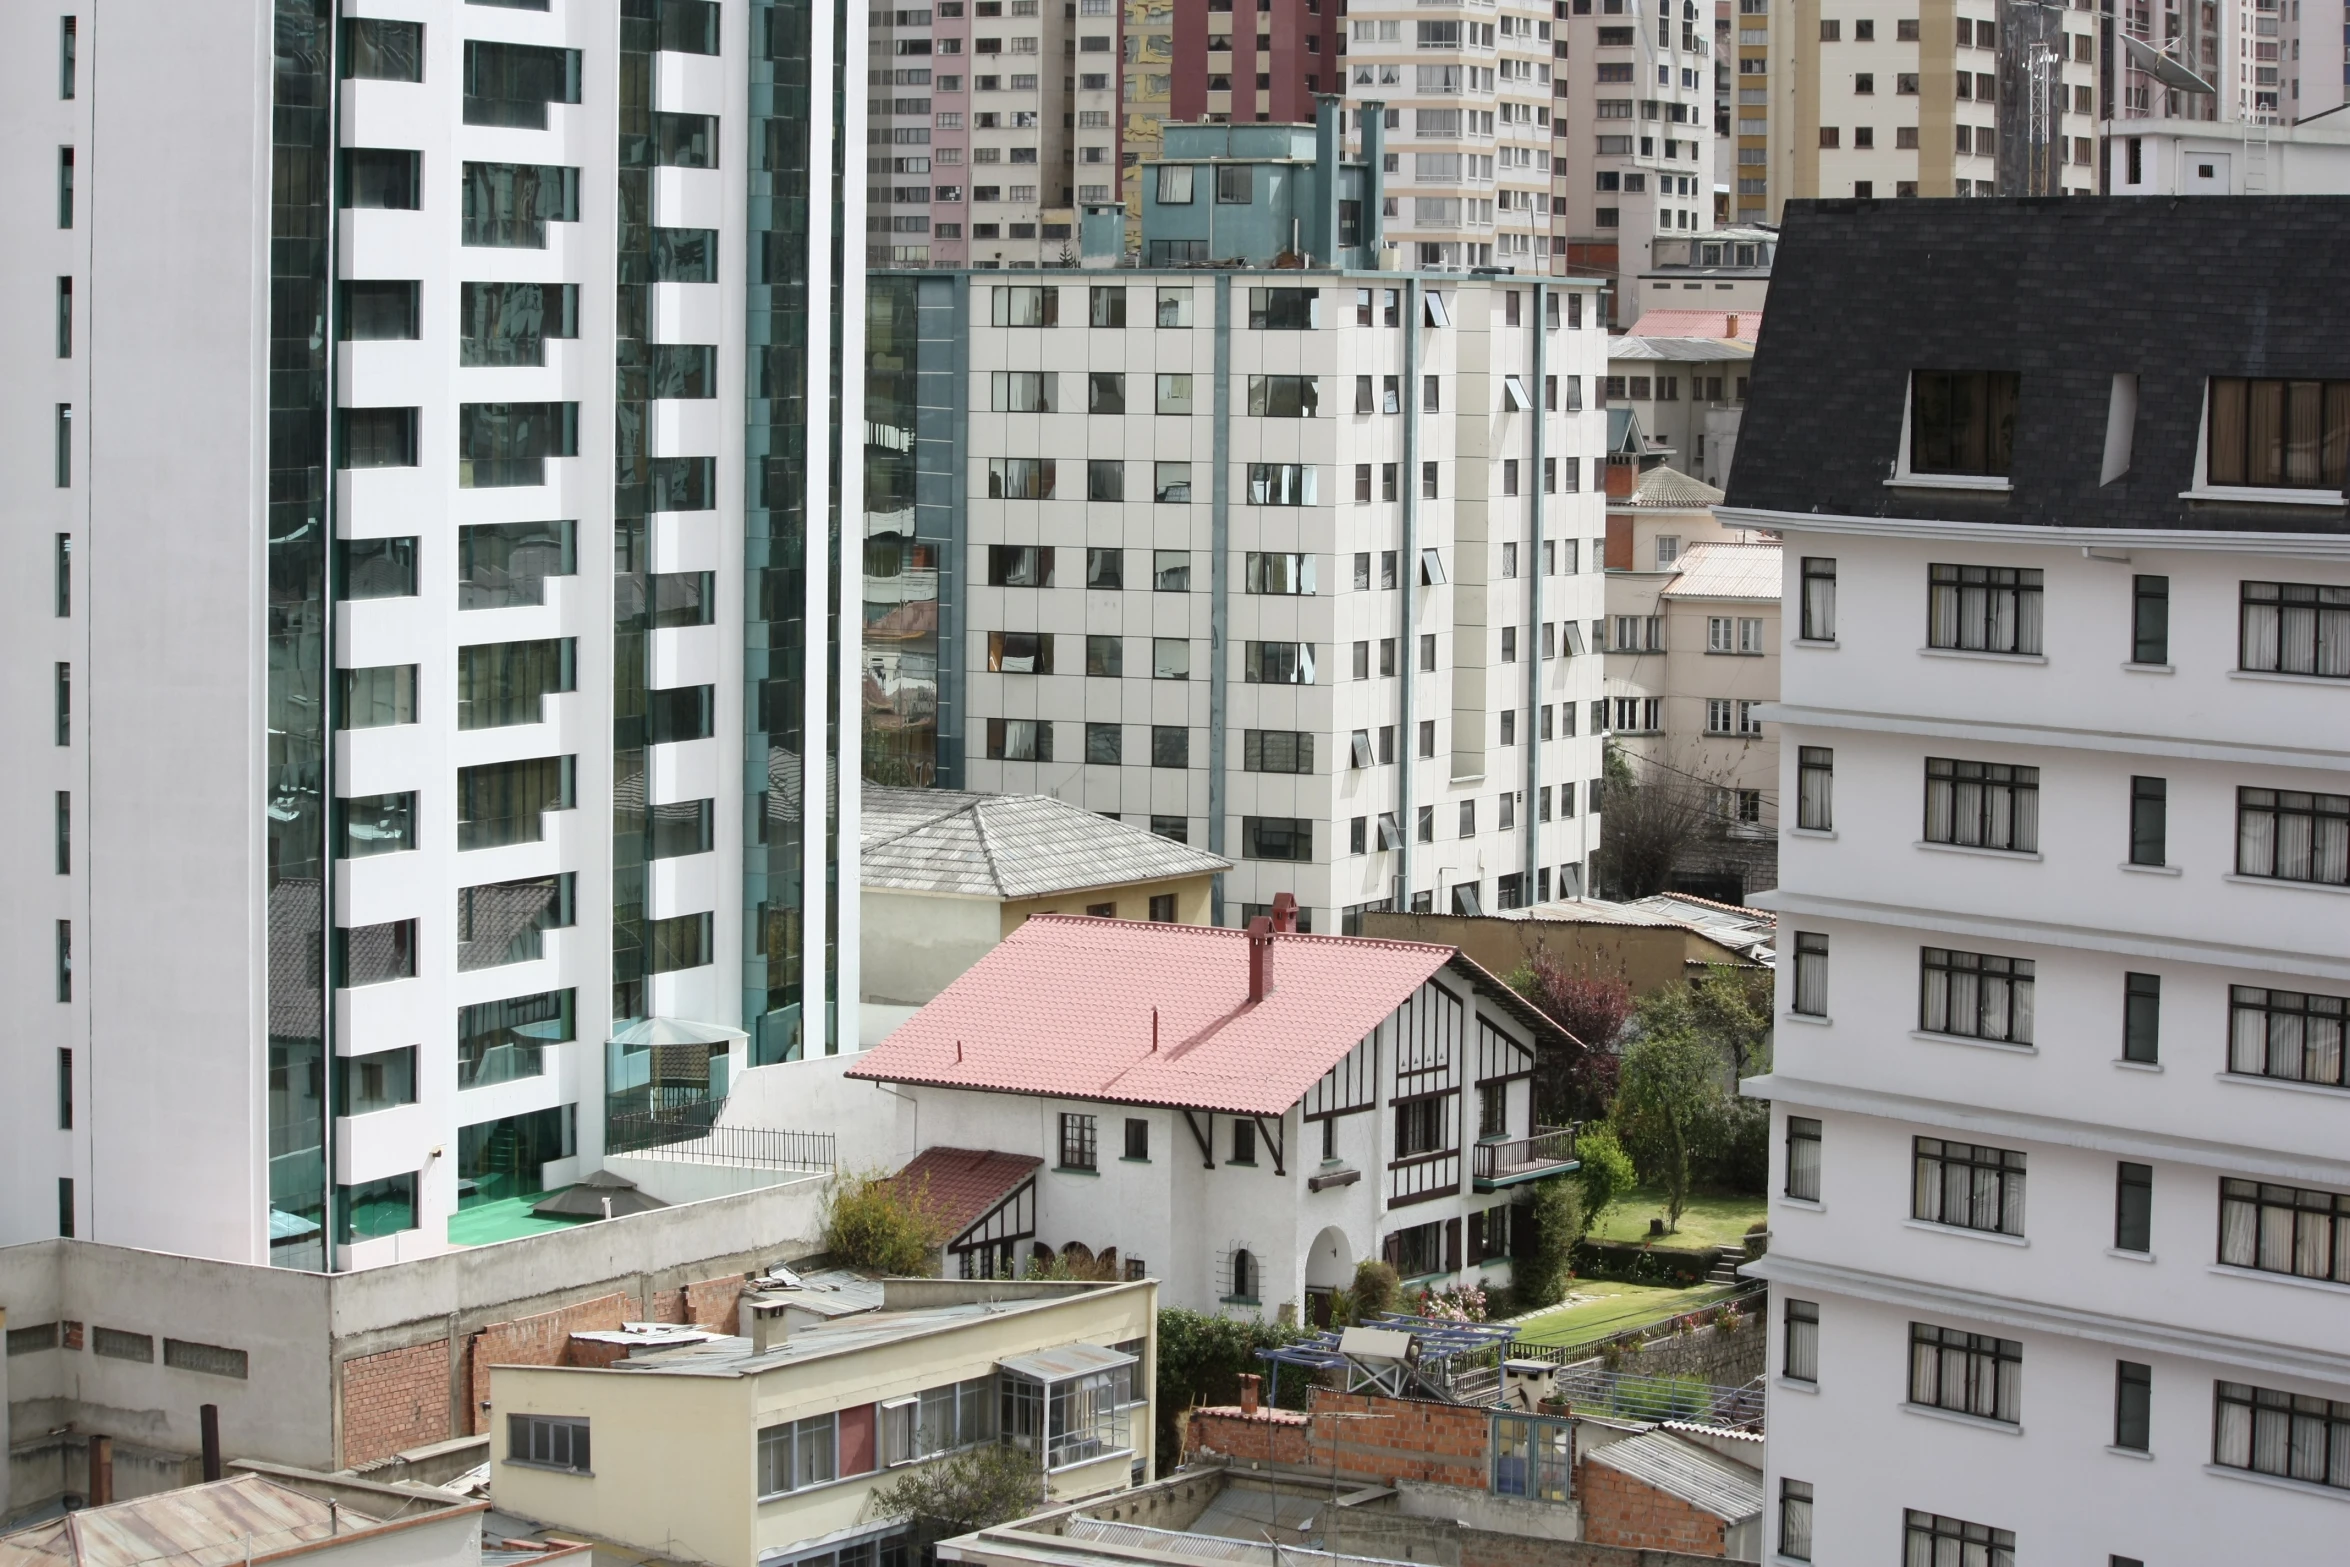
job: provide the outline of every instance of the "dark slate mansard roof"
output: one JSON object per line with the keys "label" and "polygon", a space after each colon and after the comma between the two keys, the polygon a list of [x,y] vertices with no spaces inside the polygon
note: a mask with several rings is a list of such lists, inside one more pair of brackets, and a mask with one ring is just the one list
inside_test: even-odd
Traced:
{"label": "dark slate mansard roof", "polygon": [[[2206,378],[2216,375],[2350,379],[2350,197],[2218,196],[1789,202],[1726,507],[1731,509],[2089,528],[2350,533],[2343,509],[2185,502],[2179,493],[2192,487]],[[2009,494],[1886,487],[1900,440],[1906,377],[1914,369],[2019,370],[2021,379]],[[2140,376],[2131,472],[2099,486],[2113,374]]]}

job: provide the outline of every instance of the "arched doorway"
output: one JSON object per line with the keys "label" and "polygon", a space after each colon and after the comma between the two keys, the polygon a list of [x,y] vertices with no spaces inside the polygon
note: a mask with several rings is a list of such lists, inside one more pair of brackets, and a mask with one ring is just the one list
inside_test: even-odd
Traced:
{"label": "arched doorway", "polygon": [[1340,1228],[1332,1226],[1325,1228],[1314,1237],[1308,1253],[1305,1277],[1305,1291],[1308,1323],[1317,1328],[1329,1326],[1333,1294],[1351,1285],[1355,1264],[1351,1243]]}

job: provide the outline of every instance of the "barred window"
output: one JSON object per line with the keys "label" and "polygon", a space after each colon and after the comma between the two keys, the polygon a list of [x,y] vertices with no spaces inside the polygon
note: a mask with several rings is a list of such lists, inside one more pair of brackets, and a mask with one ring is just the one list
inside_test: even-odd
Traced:
{"label": "barred window", "polygon": [[2350,679],[2350,587],[2247,581],[2240,586],[2240,667],[2246,671],[2292,673]]}
{"label": "barred window", "polygon": [[1912,1322],[1911,1331],[1910,1402],[2010,1423],[2019,1420],[2021,1343],[1988,1335]]}
{"label": "barred window", "polygon": [[1961,1564],[1965,1567],[2015,1567],[2014,1532],[1914,1510],[1905,1510],[1905,1563],[1921,1567],[1942,1567],[1946,1564]]}
{"label": "barred window", "polygon": [[1929,646],[1936,648],[2038,656],[2042,650],[2043,573],[2040,569],[1930,564]]}
{"label": "barred window", "polygon": [[2336,885],[2350,884],[2350,796],[2241,787],[2237,791],[2237,874]]}
{"label": "barred window", "polygon": [[2037,853],[2037,815],[2039,768],[1928,756],[1926,763],[1924,836],[1927,842]]}
{"label": "barred window", "polygon": [[2216,1465],[2350,1490],[2350,1403],[2222,1381],[2216,1383],[2213,1458]]}
{"label": "barred window", "polygon": [[2221,1180],[2219,1261],[2226,1265],[2350,1284],[2350,1196],[2230,1178]]}
{"label": "barred window", "polygon": [[1920,1221],[2020,1236],[2024,1231],[2025,1153],[1925,1137],[1914,1137],[1913,1218]]}
{"label": "barred window", "polygon": [[2345,1014],[2350,1006],[2343,998],[2245,986],[2232,986],[2229,1072],[2346,1087],[2343,1051]]}
{"label": "barred window", "polygon": [[1819,1322],[1818,1307],[1815,1302],[1790,1299],[1785,1304],[1782,1373],[1787,1379],[1811,1383],[1817,1383],[1817,1366]]}
{"label": "barred window", "polygon": [[2028,1045],[2033,1037],[2034,961],[1928,947],[1921,949],[1921,1002],[1919,1027],[1923,1031]]}

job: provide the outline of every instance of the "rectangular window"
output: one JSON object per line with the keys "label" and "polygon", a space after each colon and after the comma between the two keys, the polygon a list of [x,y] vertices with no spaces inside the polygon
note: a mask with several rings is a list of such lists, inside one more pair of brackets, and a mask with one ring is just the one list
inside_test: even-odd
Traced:
{"label": "rectangular window", "polygon": [[69,1048],[59,1048],[56,1053],[56,1065],[57,1127],[63,1130],[71,1130],[74,1125],[74,1052]]}
{"label": "rectangular window", "polygon": [[1252,330],[1311,330],[1319,327],[1320,290],[1309,288],[1250,288],[1248,292],[1248,325]]}
{"label": "rectangular window", "polygon": [[1122,414],[1127,411],[1125,393],[1125,376],[1118,372],[1088,372],[1088,413],[1110,415]]}
{"label": "rectangular window", "polygon": [[1308,596],[1315,593],[1315,556],[1307,553],[1278,553],[1250,551],[1244,557],[1244,591],[1253,594]]}
{"label": "rectangular window", "polygon": [[59,94],[61,99],[70,100],[76,97],[77,33],[78,19],[73,16],[60,17]]}
{"label": "rectangular window", "polygon": [[72,481],[72,404],[60,403],[55,406],[54,433],[54,471],[55,487],[62,489],[71,487]]}
{"label": "rectangular window", "polygon": [[2224,1381],[2215,1383],[2214,1465],[2336,1488],[2350,1488],[2350,1403]]}
{"label": "rectangular window", "polygon": [[1781,1483],[1778,1516],[1778,1554],[1790,1560],[1807,1562],[1811,1560],[1813,1488],[1809,1483],[1783,1478]]}
{"label": "rectangular window", "polygon": [[2023,1235],[2025,1157],[2024,1153],[1926,1137],[1913,1138],[1913,1218],[1925,1222],[2012,1235]]}
{"label": "rectangular window", "polygon": [[684,971],[708,965],[714,961],[714,916],[708,912],[647,921],[646,926],[647,972],[654,974]]}
{"label": "rectangular window", "polygon": [[423,81],[423,23],[347,17],[342,22],[343,53],[341,74],[346,79],[366,79],[409,82]]}
{"label": "rectangular window", "polygon": [[1098,1168],[1097,1147],[1097,1116],[1064,1112],[1059,1115],[1059,1168],[1091,1171]]}
{"label": "rectangular window", "polygon": [[2015,1567],[2013,1532],[1914,1510],[1905,1510],[1905,1563],[1924,1564],[1964,1563],[1964,1567]]}
{"label": "rectangular window", "polygon": [[472,125],[544,130],[549,124],[548,103],[578,104],[581,100],[581,56],[578,50],[479,40],[465,40],[463,55],[463,122]]}
{"label": "rectangular window", "polygon": [[1056,462],[1052,459],[990,458],[988,466],[988,497],[992,499],[1040,500],[1053,498],[1056,484]]}
{"label": "rectangular window", "polygon": [[1795,939],[1794,982],[1790,1010],[1799,1015],[1823,1017],[1827,1015],[1829,938],[1826,934],[1798,932]]}
{"label": "rectangular window", "polygon": [[1050,372],[1024,371],[995,371],[990,374],[991,411],[1030,412],[1048,413],[1058,411],[1057,374]]}
{"label": "rectangular window", "polygon": [[[576,922],[574,873],[565,872],[533,878],[459,888],[457,896],[458,969],[468,971],[534,960],[544,955],[543,931],[570,927]],[[674,811],[675,806],[663,806],[656,811]]]}
{"label": "rectangular window", "polygon": [[543,1075],[545,1046],[575,1039],[575,990],[565,989],[461,1007],[457,1018],[458,1088],[464,1089]]}
{"label": "rectangular window", "polygon": [[579,221],[579,169],[571,167],[475,162],[463,163],[460,193],[461,244],[475,247],[545,249],[547,223]]}
{"label": "rectangular window", "polygon": [[1124,1120],[1124,1159],[1147,1162],[1149,1158],[1149,1140],[1150,1122],[1145,1118],[1129,1117]]}
{"label": "rectangular window", "polygon": [[2230,986],[2229,1073],[2349,1087],[2345,1075],[2344,1028],[2350,1005],[2343,998],[2245,986]]}
{"label": "rectangular window", "polygon": [[338,696],[335,728],[342,730],[409,724],[417,721],[417,665],[400,665],[337,670]]}
{"label": "rectangular window", "polygon": [[1927,757],[1924,835],[1926,842],[2037,853],[2038,767]]}
{"label": "rectangular window", "polygon": [[1184,593],[1191,590],[1191,552],[1182,550],[1154,550],[1152,565],[1152,591],[1157,592]]}
{"label": "rectangular window", "polygon": [[1084,727],[1085,745],[1085,762],[1090,765],[1116,765],[1122,761],[1122,725],[1114,722],[1087,722]]}
{"label": "rectangular window", "polygon": [[1801,638],[1806,641],[1833,642],[1836,637],[1836,559],[1820,557],[1804,557],[1801,562]]}
{"label": "rectangular window", "polygon": [[[545,340],[578,338],[578,286],[567,284],[465,282],[460,286],[460,367],[543,366]],[[415,285],[392,285],[408,290],[405,306],[413,317]],[[343,285],[348,290],[383,286],[357,283]],[[416,336],[412,324],[407,332],[379,334],[386,336]],[[690,345],[658,345],[673,349]]]}
{"label": "rectangular window", "polygon": [[1313,824],[1311,819],[1243,817],[1243,857],[1249,859],[1307,862],[1313,859]]}
{"label": "rectangular window", "polygon": [[2237,794],[2237,840],[2236,871],[2239,875],[2335,885],[2350,885],[2350,796],[2239,787]]}
{"label": "rectangular window", "polygon": [[464,488],[534,486],[544,484],[546,459],[575,457],[578,453],[578,403],[460,404],[458,484]]}
{"label": "rectangular window", "polygon": [[1312,465],[1288,463],[1250,463],[1247,467],[1247,504],[1259,506],[1310,506],[1316,503],[1316,470]]}
{"label": "rectangular window", "polygon": [[1122,286],[1095,285],[1088,288],[1089,326],[1124,328],[1127,323],[1127,289]]}
{"label": "rectangular window", "polygon": [[1244,643],[1243,678],[1246,683],[1311,685],[1315,683],[1315,643],[1248,641]]}
{"label": "rectangular window", "polygon": [[421,153],[413,150],[391,149],[341,148],[338,204],[341,208],[415,210],[421,208]]}
{"label": "rectangular window", "polygon": [[2165,576],[2136,575],[2133,579],[2133,622],[2132,663],[2167,666],[2169,660],[2169,578]]}
{"label": "rectangular window", "polygon": [[1247,378],[1246,413],[1253,417],[1312,418],[1318,413],[1318,378],[1313,376],[1252,374]]}
{"label": "rectangular window", "polygon": [[1818,1305],[1814,1302],[1790,1299],[1785,1304],[1782,1374],[1791,1380],[1816,1384],[1818,1377]]}
{"label": "rectangular window", "polygon": [[2153,1065],[2159,1058],[2160,976],[2134,972],[2125,974],[2125,1009],[2122,1060]]}
{"label": "rectangular window", "polygon": [[2113,1447],[2144,1453],[2150,1446],[2151,1367],[2142,1363],[2117,1360]]}
{"label": "rectangular window", "polygon": [[1791,1115],[1786,1120],[1785,1196],[1802,1200],[1819,1201],[1821,1194],[1822,1125],[1818,1119]]}
{"label": "rectangular window", "polygon": [[54,665],[53,688],[53,701],[54,741],[57,746],[64,747],[71,745],[71,664],[66,662],[59,662]]}
{"label": "rectangular window", "polygon": [[1088,635],[1086,639],[1086,659],[1085,674],[1090,677],[1104,677],[1115,678],[1122,675],[1122,639],[1116,636]]}
{"label": "rectangular window", "polygon": [[1824,832],[1833,830],[1833,749],[1825,747],[1801,746],[1798,750],[1798,828]]}
{"label": "rectangular window", "polygon": [[58,229],[69,230],[74,226],[74,187],[75,149],[69,146],[61,146],[59,150],[58,175]]}
{"label": "rectangular window", "polygon": [[462,851],[543,840],[543,812],[576,807],[576,758],[568,754],[459,768],[457,778],[458,848]]}
{"label": "rectangular window", "polygon": [[838,1414],[829,1413],[760,1429],[758,1438],[757,1459],[759,1492],[762,1496],[775,1495],[830,1482],[838,1476]]}
{"label": "rectangular window", "polygon": [[509,1414],[508,1461],[581,1473],[590,1473],[589,1421],[538,1415]]}
{"label": "rectangular window", "polygon": [[56,319],[56,357],[63,359],[71,358],[73,345],[72,281],[70,276],[62,276],[57,279]]}
{"label": "rectangular window", "polygon": [[2151,1252],[2151,1207],[2153,1171],[2150,1165],[2120,1161],[2117,1167],[2114,1249],[2143,1255]]}
{"label": "rectangular window", "polygon": [[2001,476],[2009,474],[2020,379],[2018,372],[1920,370],[1912,373],[1910,468],[1913,473]]}
{"label": "rectangular window", "polygon": [[336,857],[353,858],[415,848],[415,799],[414,792],[364,797],[347,797],[335,801]]}
{"label": "rectangular window", "polygon": [[[412,280],[346,280],[339,283],[338,339],[345,341],[414,341],[420,337],[420,284]],[[461,342],[461,364],[466,362]],[[565,288],[575,295],[576,290],[567,284]]]}
{"label": "rectangular window", "polygon": [[2038,569],[1936,564],[1930,566],[1929,647],[2020,655],[2039,655],[2042,651],[2043,572]]}
{"label": "rectangular window", "polygon": [[1919,1027],[1922,1031],[2024,1044],[2032,1042],[2035,963],[2030,960],[1929,948],[1921,948],[1921,1002]]}
{"label": "rectangular window", "polygon": [[2131,783],[2131,802],[2129,860],[2134,865],[2161,866],[2166,863],[2167,781],[2162,778],[2133,776]]}
{"label": "rectangular window", "polygon": [[1152,767],[1183,768],[1188,767],[1190,730],[1184,725],[1153,725],[1151,731],[1151,763]]}
{"label": "rectangular window", "polygon": [[2350,450],[2350,382],[2214,377],[2210,380],[2205,481],[2214,486],[2341,490]]}
{"label": "rectangular window", "polygon": [[[417,1175],[409,1172],[355,1185],[336,1185],[334,1196],[335,1237],[337,1244],[346,1245],[417,1229]],[[177,1341],[166,1340],[167,1353]]]}
{"label": "rectangular window", "polygon": [[1187,680],[1189,676],[1191,644],[1187,638],[1157,637],[1152,639],[1152,678],[1167,680]]}
{"label": "rectangular window", "polygon": [[465,645],[457,648],[457,728],[467,730],[537,723],[545,718],[544,697],[575,690],[576,639],[563,638],[516,642]]}
{"label": "rectangular window", "polygon": [[1050,588],[1053,584],[1055,551],[1050,547],[992,545],[988,547],[988,584],[993,587]]}
{"label": "rectangular window", "polygon": [[2016,1341],[1921,1323],[1911,1323],[1910,1402],[2010,1423],[2019,1420],[2021,1345]]}
{"label": "rectangular window", "polygon": [[1053,725],[1048,721],[992,719],[986,720],[985,754],[989,759],[1015,761],[1048,762],[1053,760]]}
{"label": "rectangular window", "polygon": [[359,1056],[339,1056],[335,1058],[334,1091],[338,1113],[350,1115],[367,1114],[416,1102],[416,1046],[406,1046]]}
{"label": "rectangular window", "polygon": [[416,976],[417,922],[411,919],[360,927],[337,927],[332,935],[332,982],[336,988],[352,988]]}
{"label": "rectangular window", "polygon": [[[458,559],[459,609],[467,610],[543,604],[545,579],[576,574],[576,524],[571,520],[468,525],[460,528]],[[413,550],[407,565],[409,595],[415,592]]]}
{"label": "rectangular window", "polygon": [[1311,774],[1314,770],[1314,733],[1298,732],[1249,729],[1244,732],[1244,772]]}
{"label": "rectangular window", "polygon": [[1054,668],[1053,651],[1055,639],[1051,634],[1008,632],[989,632],[986,666],[989,672],[1051,674]]}
{"label": "rectangular window", "polygon": [[1155,376],[1155,413],[1165,416],[1189,416],[1193,411],[1193,377],[1186,373],[1160,373]]}
{"label": "rectangular window", "polygon": [[2350,678],[2350,587],[2247,581],[2240,588],[2240,669],[2251,671]]}

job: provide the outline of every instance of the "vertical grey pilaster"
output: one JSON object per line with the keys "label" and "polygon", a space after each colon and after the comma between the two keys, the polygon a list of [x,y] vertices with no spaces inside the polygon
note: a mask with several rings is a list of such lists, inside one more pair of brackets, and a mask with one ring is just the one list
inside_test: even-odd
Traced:
{"label": "vertical grey pilaster", "polygon": [[1522,869],[1521,904],[1535,902],[1540,859],[1538,814],[1541,739],[1537,714],[1543,702],[1542,687],[1543,662],[1540,631],[1545,621],[1545,500],[1548,487],[1544,475],[1548,406],[1545,381],[1547,337],[1545,310],[1550,298],[1545,284],[1537,280],[1531,290],[1529,397],[1535,407],[1529,465],[1530,520],[1528,554],[1524,568],[1529,582],[1523,647],[1527,665],[1525,771],[1522,823],[1525,847]]}
{"label": "vertical grey pilaster", "polygon": [[[1229,662],[1228,627],[1229,610],[1231,289],[1230,275],[1220,273],[1215,277],[1211,502],[1212,506],[1208,751],[1208,849],[1218,855],[1227,855],[1226,810],[1227,725]],[[1212,880],[1211,923],[1224,925],[1225,877],[1220,872]]]}
{"label": "vertical grey pilaster", "polygon": [[1416,753],[1414,689],[1417,669],[1416,640],[1417,534],[1419,399],[1416,393],[1418,325],[1421,307],[1419,279],[1409,275],[1402,281],[1403,351],[1399,368],[1400,404],[1404,418],[1403,447],[1399,488],[1401,524],[1398,555],[1398,675],[1397,812],[1399,846],[1393,908],[1398,912],[1409,912],[1412,850],[1416,832],[1412,783]]}

